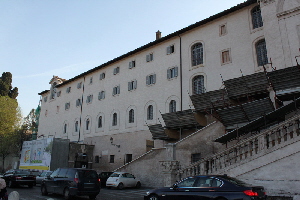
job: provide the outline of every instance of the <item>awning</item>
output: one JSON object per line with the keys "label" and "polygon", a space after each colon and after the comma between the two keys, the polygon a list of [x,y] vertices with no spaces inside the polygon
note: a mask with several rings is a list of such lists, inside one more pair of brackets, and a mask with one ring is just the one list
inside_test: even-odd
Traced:
{"label": "awning", "polygon": [[161,124],[154,124],[156,125],[152,125],[148,126],[149,129],[152,134],[152,138],[155,139],[168,140],[170,139],[167,135],[165,131],[165,127],[164,129]]}
{"label": "awning", "polygon": [[222,136],[216,139],[215,142],[224,143],[224,144],[230,141],[248,133],[254,130],[263,129],[269,127],[275,123],[278,123],[285,120],[285,116],[290,113],[300,108],[300,98],[297,98],[296,100],[292,102],[287,105],[280,108],[274,111],[270,112],[265,115],[253,120],[249,123]]}
{"label": "awning", "polygon": [[194,113],[190,108],[189,110],[179,111],[171,113],[168,113],[162,114],[163,119],[165,123],[165,128],[172,129],[178,129],[182,128],[183,129],[188,128],[186,129],[195,128],[200,124],[196,121]]}
{"label": "awning", "polygon": [[269,97],[263,99],[257,100],[239,105],[221,109],[218,109],[217,112],[221,121],[224,125],[225,126],[230,126],[242,123],[249,122],[274,110],[274,107]]}

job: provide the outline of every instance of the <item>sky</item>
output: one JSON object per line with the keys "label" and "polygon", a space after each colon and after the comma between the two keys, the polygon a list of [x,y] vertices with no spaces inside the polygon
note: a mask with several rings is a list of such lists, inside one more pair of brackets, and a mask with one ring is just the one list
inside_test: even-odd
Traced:
{"label": "sky", "polygon": [[4,71],[12,73],[13,79],[12,86],[19,88],[18,102],[24,117],[28,115],[31,109],[36,109],[40,100],[38,93],[50,89],[49,82],[54,75],[65,79],[69,79],[155,40],[155,32],[160,30],[163,37],[204,19],[244,2],[243,0],[128,0],[0,0],[0,77]]}

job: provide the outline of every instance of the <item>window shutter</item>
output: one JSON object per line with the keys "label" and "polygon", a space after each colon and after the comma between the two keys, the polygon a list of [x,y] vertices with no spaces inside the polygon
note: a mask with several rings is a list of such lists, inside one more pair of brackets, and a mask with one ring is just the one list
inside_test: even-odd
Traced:
{"label": "window shutter", "polygon": [[137,89],[137,80],[134,80],[133,85],[133,89]]}
{"label": "window shutter", "polygon": [[156,82],[156,74],[153,74],[153,84],[157,83]]}
{"label": "window shutter", "polygon": [[131,86],[131,82],[128,82],[128,91],[131,91],[132,90]]}
{"label": "window shutter", "polygon": [[102,99],[105,99],[105,91],[102,91]]}
{"label": "window shutter", "polygon": [[117,72],[118,74],[120,72],[120,68],[118,66],[116,70]]}
{"label": "window shutter", "polygon": [[113,91],[112,95],[115,95],[116,93],[115,94],[116,88],[115,86],[113,89]]}
{"label": "window shutter", "polygon": [[170,79],[171,77],[171,69],[168,69],[167,72],[167,79]]}
{"label": "window shutter", "polygon": [[121,85],[117,86],[117,94],[120,94],[120,86]]}
{"label": "window shutter", "polygon": [[129,62],[129,68],[130,70],[133,66],[132,65],[133,63],[131,62],[133,61]]}
{"label": "window shutter", "polygon": [[167,48],[167,54],[170,54],[171,52],[171,47],[169,45]]}
{"label": "window shutter", "polygon": [[116,68],[114,68],[113,73],[115,76],[116,72]]}
{"label": "window shutter", "polygon": [[146,55],[146,61],[149,62],[150,60],[150,55],[148,55],[150,54]]}
{"label": "window shutter", "polygon": [[178,75],[178,67],[175,67],[174,70],[175,70],[175,74],[174,74],[176,78]]}
{"label": "window shutter", "polygon": [[149,76],[146,76],[146,85],[147,85],[151,84],[149,82]]}

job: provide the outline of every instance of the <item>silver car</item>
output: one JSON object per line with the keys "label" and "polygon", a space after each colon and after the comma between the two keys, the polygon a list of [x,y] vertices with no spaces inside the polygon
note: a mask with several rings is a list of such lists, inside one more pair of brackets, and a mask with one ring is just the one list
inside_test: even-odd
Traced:
{"label": "silver car", "polygon": [[43,180],[53,172],[51,171],[45,171],[40,174],[41,175],[36,176],[36,184],[41,184],[42,183],[42,179]]}

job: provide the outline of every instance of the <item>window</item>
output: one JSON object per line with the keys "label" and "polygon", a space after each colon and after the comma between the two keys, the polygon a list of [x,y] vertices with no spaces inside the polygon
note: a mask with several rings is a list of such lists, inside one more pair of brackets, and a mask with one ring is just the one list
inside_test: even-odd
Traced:
{"label": "window", "polygon": [[256,44],[256,48],[257,60],[258,66],[262,66],[268,63],[267,51],[265,39],[263,39],[259,41]]}
{"label": "window", "polygon": [[88,95],[87,98],[86,102],[87,104],[92,103],[93,97],[93,95]]}
{"label": "window", "polygon": [[68,103],[65,103],[65,110],[68,110],[70,107],[70,102],[66,102]]}
{"label": "window", "polygon": [[82,85],[82,82],[78,83],[77,84],[77,88],[80,89]]}
{"label": "window", "polygon": [[167,78],[170,79],[174,78],[178,76],[178,67],[174,67],[167,70]]}
{"label": "window", "polygon": [[66,89],[66,93],[70,93],[71,91],[71,87],[69,87]]}
{"label": "window", "polygon": [[64,134],[68,133],[67,132],[67,124],[64,124]]}
{"label": "window", "polygon": [[113,74],[115,75],[119,73],[120,72],[120,68],[119,67],[115,67],[117,68],[114,68]]}
{"label": "window", "polygon": [[90,119],[86,119],[86,130],[89,130],[90,123]]}
{"label": "window", "polygon": [[112,126],[117,126],[117,113],[114,113],[113,116],[112,122]]}
{"label": "window", "polygon": [[106,99],[105,98],[105,91],[100,91],[102,92],[99,92],[98,96],[98,100]]}
{"label": "window", "polygon": [[99,155],[95,156],[95,163],[99,163],[99,156],[97,156]]}
{"label": "window", "polygon": [[146,61],[148,62],[153,61],[154,57],[153,58],[153,53],[149,53],[151,54],[146,55]]}
{"label": "window", "polygon": [[[125,163],[128,163],[132,161],[132,154],[126,154],[125,159]],[[129,175],[129,174],[128,173],[128,175]],[[128,177],[128,176],[127,175],[127,177]]]}
{"label": "window", "polygon": [[130,69],[134,68],[136,63],[134,62],[136,61],[130,61],[129,64],[129,69]]}
{"label": "window", "polygon": [[202,64],[203,64],[203,44],[201,43],[197,43],[193,45],[191,49],[192,61],[192,66],[196,66]]}
{"label": "window", "polygon": [[193,187],[195,182],[197,178],[195,177],[190,177],[188,178],[187,178],[183,180],[176,185],[179,187]]}
{"label": "window", "polygon": [[153,74],[146,76],[146,85],[151,85],[156,83],[156,74]]}
{"label": "window", "polygon": [[137,87],[137,81],[135,80],[128,82],[128,91],[135,90]]}
{"label": "window", "polygon": [[147,120],[153,120],[153,105],[149,105],[147,109]]}
{"label": "window", "polygon": [[117,87],[116,85],[113,89],[113,96],[119,94],[120,94],[120,86],[118,85]]}
{"label": "window", "polygon": [[57,98],[58,97],[61,95],[61,91],[60,90],[57,94]]}
{"label": "window", "polygon": [[99,116],[98,121],[98,128],[102,128],[102,116]]}
{"label": "window", "polygon": [[76,100],[76,107],[82,106],[81,105],[81,99],[80,98]]}
{"label": "window", "polygon": [[221,62],[222,66],[224,64],[232,63],[231,62],[230,50],[225,50],[221,52]]}
{"label": "window", "polygon": [[174,45],[171,45],[167,47],[167,55],[174,53],[175,47],[174,49]]}
{"label": "window", "polygon": [[110,163],[114,163],[114,161],[115,155],[110,155]]}
{"label": "window", "polygon": [[169,104],[169,111],[170,113],[175,112],[176,112],[176,101],[175,100],[171,100]]}
{"label": "window", "polygon": [[78,132],[79,128],[78,130],[79,126],[79,122],[77,120],[75,123],[75,132]]}
{"label": "window", "polygon": [[195,153],[197,154],[192,154],[191,157],[191,162],[194,163],[200,160],[201,160],[201,154],[199,153]]}
{"label": "window", "polygon": [[47,102],[47,97],[48,96],[44,97],[44,102]]}
{"label": "window", "polygon": [[89,84],[92,84],[93,82],[93,77],[90,77],[90,81]]}
{"label": "window", "polygon": [[261,11],[259,6],[257,6],[253,8],[251,12],[252,19],[252,23],[253,29],[255,29],[263,26],[262,16],[261,15]]}
{"label": "window", "polygon": [[105,73],[101,73],[100,76],[99,80],[100,78],[100,80],[105,79]]}
{"label": "window", "polygon": [[219,31],[219,35],[222,36],[226,35],[227,33],[227,28],[226,24],[222,24],[221,26],[220,24]]}
{"label": "window", "polygon": [[192,81],[193,87],[193,94],[200,94],[204,93],[205,88],[204,87],[204,76],[202,75],[197,75],[199,76],[195,76]]}
{"label": "window", "polygon": [[134,123],[134,111],[132,108],[129,112],[129,123]]}

